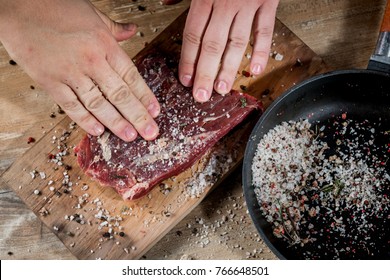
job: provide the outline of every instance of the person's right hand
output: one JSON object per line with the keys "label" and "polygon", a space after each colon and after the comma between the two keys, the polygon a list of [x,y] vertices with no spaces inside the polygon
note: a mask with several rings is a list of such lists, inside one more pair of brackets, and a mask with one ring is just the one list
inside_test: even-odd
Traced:
{"label": "person's right hand", "polygon": [[159,103],[138,72],[132,61],[116,42],[130,38],[135,34],[136,26],[132,24],[120,24],[112,21],[98,10],[87,0],[11,0],[0,0],[0,40],[11,57],[25,70],[27,74],[41,86],[67,114],[87,132],[96,136],[102,134],[105,126],[124,141],[133,141],[139,133],[146,140],[156,139],[158,133],[158,127],[154,119],[160,112]]}
{"label": "person's right hand", "polygon": [[179,75],[181,83],[185,86],[193,86],[193,97],[200,102],[205,102],[210,99],[213,89],[223,95],[228,93],[232,89],[235,78],[251,35],[251,29],[253,34],[253,46],[251,55],[250,72],[254,75],[260,75],[265,68],[268,61],[272,39],[276,12],[279,0],[248,0],[244,1],[230,0],[198,0],[192,2],[183,33],[183,42],[179,68]]}

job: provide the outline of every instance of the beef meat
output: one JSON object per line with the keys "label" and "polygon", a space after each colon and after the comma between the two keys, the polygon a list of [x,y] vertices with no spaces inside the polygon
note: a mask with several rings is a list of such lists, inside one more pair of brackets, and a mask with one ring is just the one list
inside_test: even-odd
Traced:
{"label": "beef meat", "polygon": [[159,137],[152,141],[146,141],[139,137],[133,142],[125,142],[108,131],[99,137],[86,135],[75,149],[79,165],[85,173],[95,179],[103,185],[112,187],[125,199],[137,199],[151,190],[153,186],[165,179],[178,174],[190,167],[199,159],[219,140],[255,110],[260,113],[260,104],[254,97],[235,91],[223,96],[213,92],[210,102],[202,103],[195,102],[192,96],[192,90],[181,85],[176,76],[177,63],[160,55],[149,55],[135,62],[141,74],[158,99],[161,105],[161,114],[156,118],[160,131]]}

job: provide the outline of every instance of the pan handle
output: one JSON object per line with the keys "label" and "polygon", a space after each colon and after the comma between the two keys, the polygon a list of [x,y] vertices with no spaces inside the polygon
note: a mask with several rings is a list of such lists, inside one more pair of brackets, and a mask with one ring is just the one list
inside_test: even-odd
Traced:
{"label": "pan handle", "polygon": [[383,72],[390,73],[390,1],[387,2],[383,18],[379,36],[374,54],[371,57],[367,68],[371,70],[375,70]]}
{"label": "pan handle", "polygon": [[383,32],[389,32],[390,30],[390,5],[389,1],[388,1],[386,6],[384,14],[380,31]]}

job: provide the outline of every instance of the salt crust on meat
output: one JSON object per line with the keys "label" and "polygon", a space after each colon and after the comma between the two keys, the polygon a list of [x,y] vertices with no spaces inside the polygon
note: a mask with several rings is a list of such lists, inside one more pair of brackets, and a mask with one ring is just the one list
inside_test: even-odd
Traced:
{"label": "salt crust on meat", "polygon": [[155,94],[161,105],[161,114],[156,118],[160,131],[160,135],[156,140],[146,141],[139,137],[134,142],[126,143],[107,130],[101,137],[86,135],[75,150],[78,156],[78,162],[85,173],[98,181],[103,185],[112,187],[125,199],[136,199],[146,194],[154,186],[163,180],[178,174],[190,167],[199,159],[225,135],[241,122],[253,111],[260,109],[260,104],[254,97],[235,91],[223,96],[213,92],[210,102],[202,103],[195,102],[192,95],[192,89],[182,86],[176,76],[177,63],[160,55],[149,55],[136,62],[138,69],[148,85]]}

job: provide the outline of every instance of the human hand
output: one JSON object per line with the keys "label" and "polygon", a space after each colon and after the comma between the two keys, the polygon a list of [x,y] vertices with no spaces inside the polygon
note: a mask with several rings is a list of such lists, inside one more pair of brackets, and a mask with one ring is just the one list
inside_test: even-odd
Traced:
{"label": "human hand", "polygon": [[251,56],[250,70],[252,74],[257,75],[263,71],[268,61],[273,32],[276,10],[280,0],[249,0],[245,1],[225,0],[198,0],[192,1],[183,34],[183,41],[181,57],[179,67],[179,78],[183,85],[188,86],[193,85],[193,94],[195,99],[200,102],[208,101],[214,88],[219,94],[226,94],[231,90],[235,77],[248,43],[252,27],[254,40],[253,50]]}
{"label": "human hand", "polygon": [[159,114],[160,108],[157,100],[140,75],[132,61],[116,42],[128,39],[136,33],[136,26],[132,24],[120,24],[112,21],[98,10],[88,0],[12,0],[0,0],[0,40],[12,58],[25,70],[27,74],[41,86],[67,114],[87,132],[96,136],[102,134],[105,126],[124,141],[133,141],[139,133],[145,140],[151,140],[158,136],[158,127],[153,118]]}

